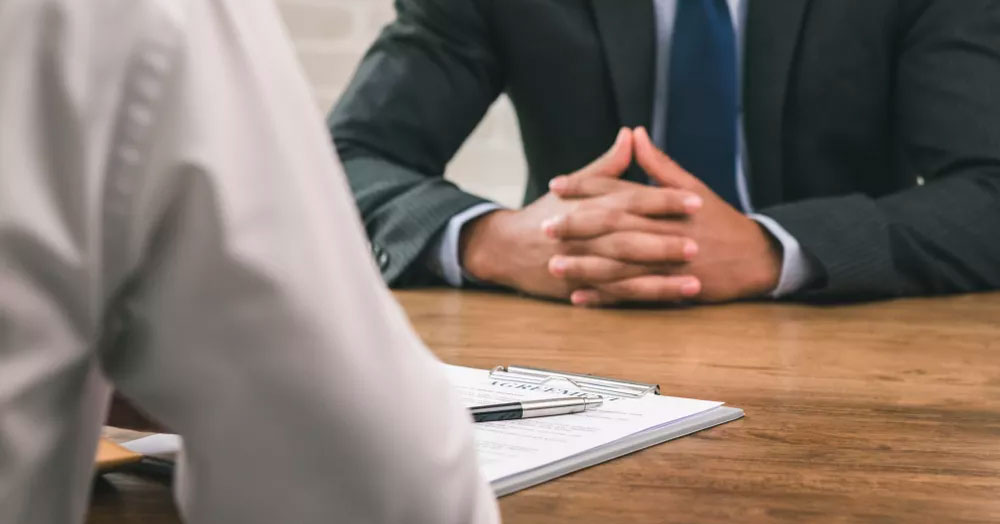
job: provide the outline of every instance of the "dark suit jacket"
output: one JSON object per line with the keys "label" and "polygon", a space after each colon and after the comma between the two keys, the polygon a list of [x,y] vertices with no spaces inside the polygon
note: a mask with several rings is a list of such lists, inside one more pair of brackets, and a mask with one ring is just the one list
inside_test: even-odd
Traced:
{"label": "dark suit jacket", "polygon": [[[783,224],[822,269],[822,278],[802,298],[835,299],[961,292],[1000,288],[1000,2],[993,0],[750,0],[747,31],[744,100],[752,198],[756,209]],[[422,281],[429,276],[419,257],[452,215],[481,201],[441,179],[447,163],[500,93],[507,92],[516,108],[530,171],[525,201],[542,196],[551,177],[576,170],[607,150],[620,126],[649,125],[652,111],[655,25],[652,0],[397,0],[398,16],[372,47],[328,122],[386,279],[393,286]],[[628,177],[642,179],[634,165]]]}

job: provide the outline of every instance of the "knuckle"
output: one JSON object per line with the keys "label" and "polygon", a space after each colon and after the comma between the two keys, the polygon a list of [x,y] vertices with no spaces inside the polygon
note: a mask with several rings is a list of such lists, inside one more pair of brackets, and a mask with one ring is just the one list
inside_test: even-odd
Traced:
{"label": "knuckle", "polygon": [[611,272],[610,268],[605,264],[597,260],[591,260],[581,264],[579,270],[581,280],[582,279],[594,282],[600,282],[608,280]]}
{"label": "knuckle", "polygon": [[565,266],[564,275],[568,278],[575,279],[580,277],[580,265],[575,258],[570,258],[565,261]]}
{"label": "knuckle", "polygon": [[629,264],[618,262],[610,262],[604,268],[602,278],[609,281],[617,280],[625,278],[629,278],[633,276],[634,272]]}
{"label": "knuckle", "polygon": [[651,239],[640,243],[641,247],[636,250],[637,255],[637,261],[649,263],[663,260],[663,251],[661,245],[662,241]]}
{"label": "knuckle", "polygon": [[579,273],[582,278],[589,280],[599,279],[603,273],[601,265],[595,259],[590,259],[583,261],[579,264]]}
{"label": "knuckle", "polygon": [[668,197],[667,197],[670,204],[670,211],[681,213],[680,212],[684,211],[684,200],[687,196],[686,192],[675,189],[671,189]]}
{"label": "knuckle", "polygon": [[662,202],[665,211],[670,213],[682,211],[684,209],[683,202],[683,196],[682,192],[671,188],[666,188],[661,190],[662,192]]}
{"label": "knuckle", "polygon": [[605,256],[613,258],[618,258],[621,254],[625,252],[625,247],[623,238],[621,234],[615,233],[604,237],[604,243],[606,251]]}
{"label": "knuckle", "polygon": [[595,276],[595,273],[593,265],[587,262],[580,262],[572,264],[573,277],[577,279],[588,281],[593,280]]}
{"label": "knuckle", "polygon": [[588,200],[589,208],[597,211],[611,209],[618,207],[619,195],[615,194],[603,194],[605,195],[596,196]]}
{"label": "knuckle", "polygon": [[649,296],[649,289],[647,284],[642,280],[631,280],[624,283],[624,292],[630,297],[641,299],[644,299]]}
{"label": "knuckle", "polygon": [[621,225],[625,214],[623,210],[616,208],[612,208],[608,209],[605,209],[601,218],[601,225],[607,230],[614,229]]}
{"label": "knuckle", "polygon": [[678,299],[678,293],[673,284],[667,281],[663,281],[657,286],[656,293],[658,301],[673,301]]}
{"label": "knuckle", "polygon": [[636,280],[625,280],[608,285],[606,291],[619,297],[632,298],[637,298],[640,294],[642,290],[642,285]]}
{"label": "knuckle", "polygon": [[629,235],[618,234],[611,237],[611,248],[616,258],[627,255],[634,251],[634,245]]}
{"label": "knuckle", "polygon": [[558,235],[564,236],[571,235],[575,232],[575,228],[577,223],[577,218],[574,212],[570,211],[562,217],[562,219],[557,222],[555,228]]}
{"label": "knuckle", "polygon": [[577,190],[589,194],[595,194],[600,192],[601,186],[601,181],[605,179],[602,177],[585,177],[578,180]]}
{"label": "knuckle", "polygon": [[662,237],[658,244],[658,257],[662,260],[671,260],[677,258],[679,253],[679,241],[674,237]]}
{"label": "knuckle", "polygon": [[638,191],[634,191],[627,193],[626,201],[626,205],[628,209],[638,210],[642,209],[645,199],[643,193]]}

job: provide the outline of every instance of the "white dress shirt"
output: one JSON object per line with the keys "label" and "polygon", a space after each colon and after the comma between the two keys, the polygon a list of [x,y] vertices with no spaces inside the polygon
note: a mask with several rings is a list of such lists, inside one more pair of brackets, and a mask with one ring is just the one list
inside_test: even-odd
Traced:
{"label": "white dress shirt", "polygon": [[497,522],[495,498],[477,470],[469,417],[454,396],[437,362],[417,338],[371,264],[358,215],[318,112],[273,6],[266,0],[10,0],[0,3],[0,400],[0,523],[80,523],[87,505],[97,441],[112,385],[185,439],[187,455],[180,460],[175,492],[184,518],[193,523],[355,522],[453,524]]}
{"label": "white dress shirt", "polygon": [[[738,192],[744,212],[766,229],[779,241],[783,250],[782,268],[778,285],[770,295],[775,298],[789,295],[801,289],[811,281],[816,273],[811,261],[804,254],[798,241],[776,221],[768,216],[754,213],[747,182],[746,173],[748,169],[743,117],[742,97],[740,97],[739,119],[740,141],[736,172]],[[670,59],[678,0],[654,0],[656,19],[656,65],[652,122],[652,139],[662,148],[666,143],[666,124],[667,120]],[[462,229],[467,222],[501,208],[498,204],[484,203],[472,207],[453,217],[428,251],[427,264],[451,286],[459,287],[470,278],[460,267],[459,248],[459,239]],[[741,69],[745,46],[745,32],[749,0],[727,0],[739,48],[738,56]],[[742,87],[743,74],[738,74]]]}

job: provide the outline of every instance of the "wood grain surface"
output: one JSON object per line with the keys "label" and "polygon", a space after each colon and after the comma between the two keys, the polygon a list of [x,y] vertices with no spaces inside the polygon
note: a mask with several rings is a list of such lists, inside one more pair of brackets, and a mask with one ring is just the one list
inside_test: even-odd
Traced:
{"label": "wood grain surface", "polygon": [[[501,499],[505,523],[836,522],[1000,522],[1000,294],[828,307],[815,307],[765,303],[674,309],[585,310],[503,294],[434,290],[396,293],[425,342],[447,363],[486,368],[501,364],[525,364],[660,383],[664,394],[723,401],[746,410],[746,419],[639,452]],[[177,522],[166,483],[117,473],[106,477],[95,489],[89,523]]]}

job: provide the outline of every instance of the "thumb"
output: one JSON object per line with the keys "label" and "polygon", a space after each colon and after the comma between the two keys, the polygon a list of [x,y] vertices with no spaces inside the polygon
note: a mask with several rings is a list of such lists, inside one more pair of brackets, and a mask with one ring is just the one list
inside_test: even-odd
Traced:
{"label": "thumb", "polygon": [[645,128],[639,127],[633,132],[635,157],[637,162],[642,169],[661,186],[688,189],[695,189],[700,183],[696,178],[686,171],[671,158],[656,147],[652,142]]}

